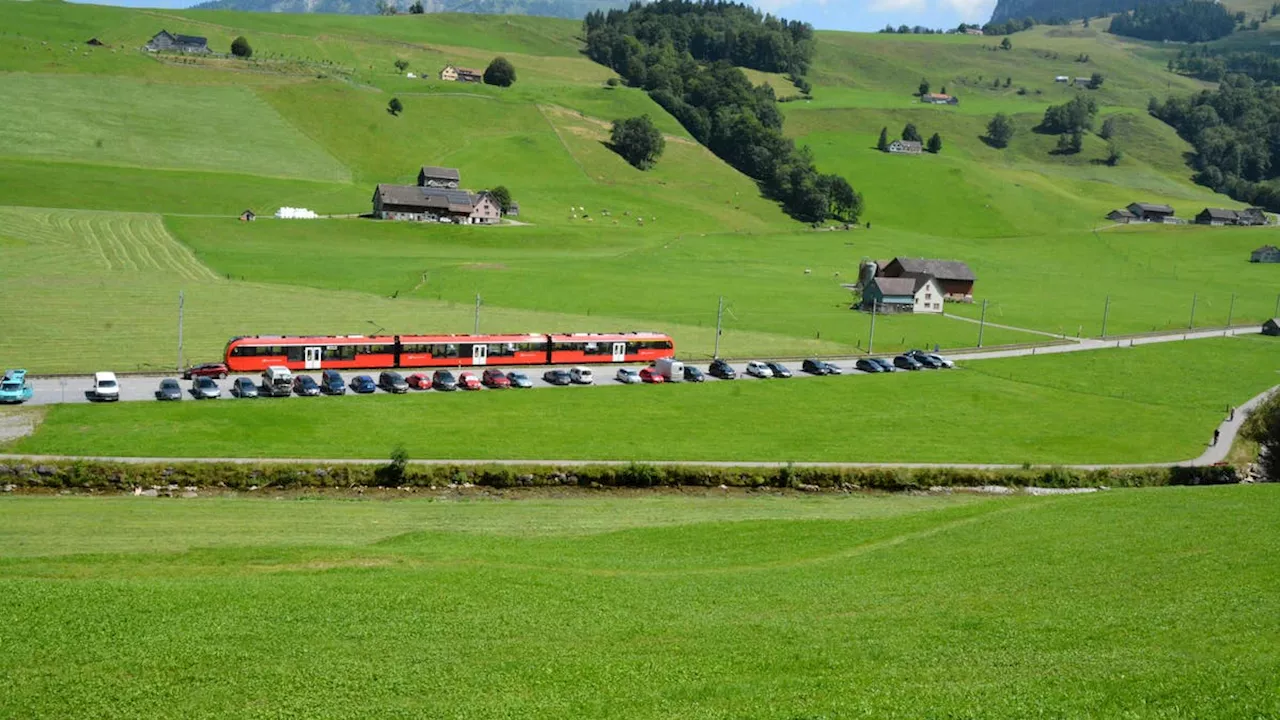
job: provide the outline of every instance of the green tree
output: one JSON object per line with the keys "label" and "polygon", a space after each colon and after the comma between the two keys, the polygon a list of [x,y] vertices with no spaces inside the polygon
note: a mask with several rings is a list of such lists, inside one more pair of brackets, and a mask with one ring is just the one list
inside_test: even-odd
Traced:
{"label": "green tree", "polygon": [[418,0],[410,6],[409,11],[412,14],[424,14],[425,10],[421,0]]}
{"label": "green tree", "polygon": [[636,168],[643,170],[650,168],[662,154],[665,148],[665,139],[647,115],[614,121],[611,132],[611,148]]}
{"label": "green tree", "polygon": [[388,111],[393,115],[399,115],[404,109],[402,102],[397,97],[391,99],[388,104]]}
{"label": "green tree", "polygon": [[1009,38],[1006,36],[1002,41],[1000,45],[1000,49],[1007,51],[1012,49],[1012,44]]}
{"label": "green tree", "polygon": [[1272,394],[1249,414],[1242,427],[1242,437],[1259,444],[1261,452],[1259,457],[1261,470],[1265,479],[1273,482],[1280,481],[1280,392]]}
{"label": "green tree", "polygon": [[246,59],[251,57],[253,53],[252,49],[247,39],[243,36],[239,36],[232,41],[230,49],[233,56]]}
{"label": "green tree", "polygon": [[1057,154],[1069,154],[1071,151],[1071,143],[1069,135],[1065,133],[1058,135],[1056,147],[1054,153]]}
{"label": "green tree", "polygon": [[408,68],[410,64],[408,60],[402,59],[398,59],[394,61],[394,65],[399,72],[403,73]]}
{"label": "green tree", "polygon": [[1123,154],[1121,150],[1113,143],[1109,143],[1108,148],[1108,155],[1105,161],[1108,166],[1114,167],[1121,161]]}
{"label": "green tree", "polygon": [[499,206],[504,215],[510,209],[512,201],[510,192],[505,186],[499,185],[489,190],[488,193]]}
{"label": "green tree", "polygon": [[822,184],[825,188],[829,203],[831,214],[850,222],[856,222],[862,208],[862,196],[855,191],[845,178],[835,175],[822,176]]}
{"label": "green tree", "polygon": [[504,87],[510,87],[516,80],[516,72],[514,66],[502,56],[494,58],[484,72],[483,79],[486,84]]}
{"label": "green tree", "polygon": [[907,123],[902,132],[901,137],[903,141],[914,141],[918,142],[922,141],[922,137],[913,123]]}
{"label": "green tree", "polygon": [[1103,85],[1104,77],[1100,72],[1094,72],[1091,76],[1089,87],[1091,89],[1099,89]]}
{"label": "green tree", "polygon": [[887,136],[887,127],[882,127],[877,144],[877,148],[881,151],[887,151],[889,143]]}
{"label": "green tree", "polygon": [[918,87],[919,95],[923,96],[929,94],[930,90],[930,84],[927,79],[922,79]]}
{"label": "green tree", "polygon": [[1006,115],[1002,113],[997,113],[988,124],[987,129],[986,141],[993,147],[998,148],[1003,148],[1007,147],[1014,134],[1014,127],[1010,118]]}
{"label": "green tree", "polygon": [[1078,153],[1082,150],[1083,140],[1083,132],[1078,129],[1071,133],[1070,138],[1070,149],[1073,154]]}
{"label": "green tree", "polygon": [[1012,81],[1011,77],[1006,77],[1004,84],[1004,88],[1005,86],[1007,88],[1011,86]]}
{"label": "green tree", "polygon": [[1101,139],[1109,140],[1115,135],[1115,118],[1113,116],[1105,119],[1098,134]]}
{"label": "green tree", "polygon": [[929,139],[927,143],[927,150],[931,153],[935,154],[939,153],[942,148],[942,141],[940,135],[935,132]]}

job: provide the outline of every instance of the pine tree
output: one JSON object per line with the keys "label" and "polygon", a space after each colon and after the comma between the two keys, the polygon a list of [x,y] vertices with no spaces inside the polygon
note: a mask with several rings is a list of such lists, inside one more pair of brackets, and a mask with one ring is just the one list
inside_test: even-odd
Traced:
{"label": "pine tree", "polygon": [[889,144],[887,137],[887,127],[883,127],[880,133],[877,145],[878,151],[887,152]]}
{"label": "pine tree", "polygon": [[927,145],[927,150],[931,153],[935,154],[939,153],[942,148],[942,141],[938,133],[934,133],[929,139]]}

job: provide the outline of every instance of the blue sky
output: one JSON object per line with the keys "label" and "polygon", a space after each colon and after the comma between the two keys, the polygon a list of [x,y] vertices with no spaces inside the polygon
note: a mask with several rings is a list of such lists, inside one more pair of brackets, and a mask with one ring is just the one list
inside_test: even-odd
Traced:
{"label": "blue sky", "polygon": [[[856,30],[867,31],[878,30],[888,24],[922,25],[937,28],[953,28],[961,22],[984,23],[989,19],[996,0],[747,0],[761,9],[787,18],[806,21],[821,29]],[[200,0],[95,0],[99,3],[136,7],[184,7],[194,4]]]}

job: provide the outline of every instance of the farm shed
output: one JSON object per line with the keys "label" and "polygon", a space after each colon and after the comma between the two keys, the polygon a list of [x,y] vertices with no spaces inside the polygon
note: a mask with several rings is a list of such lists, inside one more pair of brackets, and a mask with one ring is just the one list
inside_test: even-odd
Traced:
{"label": "farm shed", "polygon": [[916,141],[895,140],[888,145],[887,153],[896,154],[910,154],[917,155],[921,154],[923,148],[921,142]]}
{"label": "farm shed", "polygon": [[1112,211],[1106,215],[1106,218],[1118,223],[1127,223],[1135,221],[1137,219],[1135,215],[1127,209],[1121,208]]}
{"label": "farm shed", "polygon": [[418,177],[418,185],[424,187],[457,189],[460,184],[460,173],[459,169],[431,166],[423,166],[420,170]]}
{"label": "farm shed", "polygon": [[1196,224],[1215,226],[1233,225],[1238,224],[1238,214],[1235,210],[1216,208],[1205,208],[1196,216],[1195,220]]}
{"label": "farm shed", "polygon": [[1251,252],[1250,262],[1259,263],[1280,263],[1280,249],[1272,245],[1265,245]]}
{"label": "farm shed", "polygon": [[931,259],[897,257],[883,267],[882,275],[888,277],[931,277],[936,279],[940,291],[945,298],[959,301],[972,302],[973,287],[977,277],[966,263],[958,261]]}
{"label": "farm shed", "polygon": [[171,34],[164,30],[160,30],[145,46],[146,51],[155,52],[210,53],[207,43],[207,38],[200,36],[192,36],[177,34]]}
{"label": "farm shed", "polygon": [[1136,202],[1130,204],[1127,208],[1135,217],[1138,221],[1162,223],[1172,221],[1175,213],[1174,209],[1170,205]]}

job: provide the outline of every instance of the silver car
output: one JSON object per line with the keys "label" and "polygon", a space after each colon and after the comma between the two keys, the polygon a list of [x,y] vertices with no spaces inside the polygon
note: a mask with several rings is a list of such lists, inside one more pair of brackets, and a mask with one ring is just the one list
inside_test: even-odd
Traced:
{"label": "silver car", "polygon": [[221,395],[221,391],[218,385],[212,378],[201,376],[193,380],[190,392],[197,400],[206,399],[218,399]]}

